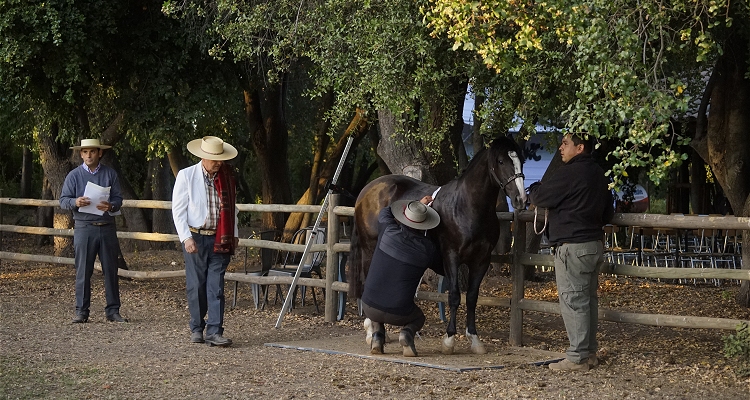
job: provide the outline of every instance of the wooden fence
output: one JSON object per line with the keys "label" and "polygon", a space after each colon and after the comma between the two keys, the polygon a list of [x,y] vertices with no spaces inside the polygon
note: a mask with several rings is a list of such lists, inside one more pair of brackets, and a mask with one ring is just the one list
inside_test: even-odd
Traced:
{"label": "wooden fence", "polygon": [[[555,314],[560,314],[559,303],[524,299],[524,266],[555,266],[551,255],[525,253],[526,243],[526,222],[533,222],[534,214],[528,211],[517,211],[513,213],[498,213],[498,219],[514,221],[513,249],[511,254],[493,256],[493,262],[512,264],[512,298],[487,297],[481,296],[477,303],[481,305],[510,307],[510,345],[522,345],[523,310]],[[355,209],[338,205],[339,198],[335,194],[331,199],[328,210],[326,234],[328,239],[325,244],[311,246],[310,251],[325,251],[327,255],[326,274],[325,279],[309,278],[299,278],[298,285],[325,288],[325,321],[336,322],[339,297],[335,292],[347,292],[348,284],[338,280],[338,253],[349,251],[349,244],[338,242],[340,228],[339,217],[344,216],[352,217]],[[634,226],[667,229],[728,229],[743,230],[746,236],[750,230],[750,217],[710,217],[645,214],[616,214],[613,224],[620,226]],[[750,280],[750,270],[706,268],[668,268],[644,267],[607,263],[600,272],[634,277],[674,279],[719,279]],[[629,313],[599,308],[600,320],[660,326],[733,330],[743,321],[725,318]],[[237,204],[239,212],[321,212],[319,206]],[[292,284],[293,276],[260,276],[241,273],[227,273],[225,279],[262,285],[281,284]],[[73,236],[73,230],[9,225],[0,224],[0,233],[5,232],[61,236]],[[239,239],[240,247],[264,248],[285,251],[303,251],[304,245],[252,239]],[[69,264],[74,263],[72,258],[67,258],[6,252],[0,248],[0,259]],[[158,279],[184,276],[184,270],[170,271],[130,271],[121,269],[117,272],[120,276],[141,279]],[[59,207],[59,201],[52,200],[0,198],[0,221],[2,221],[2,205],[49,207]],[[177,235],[139,232],[117,232],[118,238],[158,241],[179,241]],[[171,209],[171,201],[125,200],[123,207]],[[444,293],[419,292],[416,298],[429,301],[448,302],[448,295]],[[462,303],[466,302],[463,294]]]}

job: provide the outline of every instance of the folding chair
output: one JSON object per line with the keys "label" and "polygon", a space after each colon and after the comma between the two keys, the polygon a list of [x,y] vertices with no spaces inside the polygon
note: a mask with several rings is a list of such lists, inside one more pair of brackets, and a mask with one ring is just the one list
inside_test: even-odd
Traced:
{"label": "folding chair", "polygon": [[737,241],[737,231],[733,229],[728,230],[724,230],[721,234],[716,243],[716,248],[713,257],[714,268],[722,268],[737,269],[737,265],[734,251]]}
{"label": "folding chair", "polygon": [[609,241],[611,238],[607,252],[612,263],[624,265],[639,265],[641,253],[641,250],[638,246],[641,228],[639,227],[624,227],[624,241],[627,245],[620,246],[618,242],[619,226],[605,226],[605,238]]}
{"label": "folding chair", "polygon": [[[691,268],[714,268],[712,241],[715,234],[713,229],[694,229],[690,232],[690,237],[687,242],[686,251],[681,255],[681,259],[685,266]],[[697,284],[697,279],[693,277],[693,284]],[[718,280],[714,278],[714,283],[718,285]],[[704,278],[704,283],[708,280]]]}
{"label": "folding chair", "polygon": [[[305,258],[305,261],[301,260],[302,252],[292,251],[288,251],[283,258],[283,263],[277,268],[269,269],[268,276],[294,276],[300,264],[302,265],[300,277],[305,278],[311,278],[314,273],[319,278],[323,278],[321,269],[326,253],[325,251],[310,251]],[[312,235],[312,226],[298,230],[293,236],[291,242],[294,244],[306,244]],[[307,287],[303,285],[297,285],[294,292],[290,308],[293,308],[295,299],[298,289],[301,295],[301,305],[304,306],[305,296]],[[325,228],[319,228],[312,244],[324,244],[326,240]],[[280,297],[282,301],[285,301],[281,284],[277,284],[274,304]],[[312,286],[311,291],[316,311],[320,312],[315,294],[315,288]],[[267,301],[267,291],[265,295]]]}
{"label": "folding chair", "polygon": [[[261,260],[260,271],[257,267],[248,269],[248,247],[245,247],[245,251],[243,267],[243,273],[260,276],[266,276],[268,272],[277,261],[278,255],[278,250],[265,248],[260,248],[260,256]],[[252,234],[248,239],[258,239],[278,242],[281,238],[281,232],[277,230],[268,230]],[[251,284],[255,308],[258,309],[260,304],[261,292],[265,292],[264,287],[258,284]],[[232,307],[236,307],[237,299],[238,285],[239,281],[235,281]]]}

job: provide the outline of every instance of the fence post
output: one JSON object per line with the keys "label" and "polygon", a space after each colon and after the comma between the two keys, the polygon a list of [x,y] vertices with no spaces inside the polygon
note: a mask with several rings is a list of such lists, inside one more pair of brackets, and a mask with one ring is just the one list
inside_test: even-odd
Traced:
{"label": "fence post", "polygon": [[[3,224],[3,220],[2,203],[0,203],[0,224]],[[3,239],[3,231],[0,231],[0,251],[2,251]],[[2,196],[2,189],[0,189],[0,199]],[[1,259],[0,262],[1,264]]]}
{"label": "fence post", "polygon": [[520,307],[520,301],[524,296],[524,267],[521,263],[521,258],[526,249],[526,223],[521,221],[520,216],[520,210],[514,210],[513,233],[513,244],[512,248],[513,252],[512,279],[512,288],[510,318],[510,329],[509,344],[512,346],[521,346],[523,342],[523,311]]}
{"label": "fence post", "polygon": [[338,306],[338,297],[336,292],[332,288],[333,282],[337,279],[338,265],[338,254],[334,252],[333,246],[339,241],[339,221],[337,216],[333,211],[339,204],[340,195],[336,194],[331,194],[329,201],[327,221],[328,225],[327,229],[326,252],[326,280],[325,303],[325,322],[336,322]]}

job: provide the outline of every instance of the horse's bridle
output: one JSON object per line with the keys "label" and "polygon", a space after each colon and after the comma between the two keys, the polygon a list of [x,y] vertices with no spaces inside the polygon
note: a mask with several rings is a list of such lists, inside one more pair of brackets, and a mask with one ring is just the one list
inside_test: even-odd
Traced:
{"label": "horse's bridle", "polygon": [[[501,190],[504,190],[504,187],[512,182],[517,178],[525,178],[524,173],[520,172],[514,162],[514,166],[516,173],[510,177],[504,182],[498,177],[495,170],[496,160],[497,159],[489,158],[490,162],[490,171],[491,175],[495,181],[499,186]],[[511,159],[517,158],[516,151],[509,151],[508,154]]]}

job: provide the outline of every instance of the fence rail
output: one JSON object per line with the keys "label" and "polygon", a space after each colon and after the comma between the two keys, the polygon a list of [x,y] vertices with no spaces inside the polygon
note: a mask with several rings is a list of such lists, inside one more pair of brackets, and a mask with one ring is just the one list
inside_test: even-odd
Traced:
{"label": "fence rail", "polygon": [[[533,222],[534,215],[531,211],[498,212],[499,220],[515,221],[513,253],[503,255],[493,255],[492,261],[511,264],[513,269],[512,294],[510,298],[480,296],[478,305],[510,307],[510,345],[522,345],[523,311],[533,311],[560,315],[559,303],[524,299],[523,266],[554,266],[553,257],[549,255],[525,253],[526,235],[526,224],[518,222]],[[339,243],[339,216],[353,216],[354,208],[338,206],[338,196],[332,196],[328,211],[327,244],[311,245],[311,251],[325,251],[327,255],[326,279],[299,278],[298,285],[326,288],[325,309],[325,320],[335,323],[338,306],[338,297],[334,293],[348,291],[348,284],[338,281],[337,254],[343,252],[349,252],[349,243]],[[634,214],[615,214],[613,225],[671,229],[730,229],[750,231],[750,217],[728,217],[677,215]],[[750,280],[750,270],[742,269],[649,267],[607,263],[600,272],[642,278],[687,279],[721,279]],[[634,313],[628,313],[600,308],[600,319],[606,321],[687,328],[725,329],[732,330],[743,321],[723,318]],[[321,206],[238,204],[237,209],[242,212],[300,212],[315,213],[320,212]],[[292,284],[293,276],[262,276],[228,272],[224,279],[261,285]],[[0,251],[0,259],[74,265],[73,258],[15,253]],[[73,236],[73,229],[61,229],[8,225],[0,224],[0,231],[40,235]],[[240,247],[264,248],[282,251],[302,251],[305,245],[253,239],[239,239]],[[119,269],[118,274],[124,277],[140,279],[162,279],[184,276],[184,270],[168,271],[131,271]],[[117,231],[118,238],[167,242],[178,241],[177,235],[171,234]],[[0,198],[0,221],[2,216],[2,205],[49,207],[59,207],[59,202],[55,200]],[[123,207],[171,209],[171,202],[147,200],[124,200]],[[420,291],[416,298],[427,301],[448,302],[448,294]],[[461,300],[465,305],[465,294]]]}

